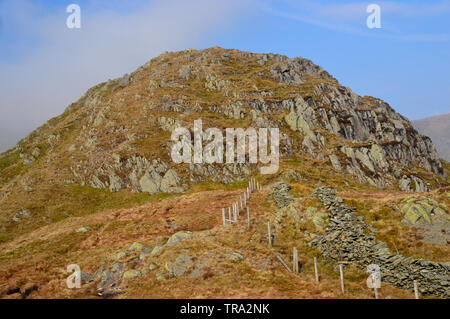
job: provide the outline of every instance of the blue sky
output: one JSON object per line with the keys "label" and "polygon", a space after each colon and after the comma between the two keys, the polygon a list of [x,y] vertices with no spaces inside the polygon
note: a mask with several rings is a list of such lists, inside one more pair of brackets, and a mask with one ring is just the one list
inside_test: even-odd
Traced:
{"label": "blue sky", "polygon": [[[422,1],[371,1],[241,0],[218,1],[210,0],[121,1],[117,0],[55,0],[0,0],[0,115],[0,152],[11,146],[49,118],[60,114],[72,102],[79,98],[87,89],[95,84],[131,71],[162,52],[193,48],[201,49],[215,45],[249,51],[280,53],[291,57],[300,56],[313,60],[358,94],[375,96],[383,99],[399,112],[412,119],[450,112],[450,0]],[[78,3],[82,11],[82,29],[69,31],[64,23],[67,17],[66,8],[71,3]],[[367,7],[372,2],[381,7],[381,29],[370,29],[366,27]]]}

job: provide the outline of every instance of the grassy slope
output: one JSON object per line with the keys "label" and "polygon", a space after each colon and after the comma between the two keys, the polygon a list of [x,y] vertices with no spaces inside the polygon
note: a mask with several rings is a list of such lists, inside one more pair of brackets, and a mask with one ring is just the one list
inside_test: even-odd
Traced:
{"label": "grassy slope", "polygon": [[[186,277],[169,279],[163,282],[156,281],[152,271],[143,279],[127,282],[129,290],[118,298],[202,298],[239,297],[269,298],[372,298],[372,292],[365,287],[366,273],[351,267],[345,270],[347,294],[341,295],[338,274],[328,260],[318,257],[321,280],[319,284],[314,283],[313,258],[320,254],[308,246],[302,235],[304,230],[294,230],[288,224],[277,238],[274,248],[268,248],[266,236],[266,222],[277,210],[270,199],[266,198],[268,192],[264,191],[254,196],[249,204],[252,215],[252,226],[250,230],[246,229],[245,217],[236,225],[224,228],[220,226],[220,208],[228,205],[237,198],[241,191],[204,191],[137,206],[133,208],[109,210],[81,217],[68,218],[23,236],[3,246],[0,256],[0,276],[5,284],[1,287],[21,287],[30,282],[38,284],[40,288],[31,294],[30,298],[51,297],[95,297],[95,286],[91,284],[75,291],[65,288],[65,268],[68,264],[77,263],[87,272],[94,272],[104,259],[129,247],[133,242],[138,241],[150,247],[165,240],[173,231],[169,225],[178,224],[178,230],[187,229],[194,231],[212,230],[212,234],[206,237],[188,241],[165,251],[160,260],[172,260],[183,249],[187,249],[190,255],[198,256],[208,252],[219,253],[239,250],[247,259],[236,263],[221,259],[209,265],[210,269],[207,275],[200,281]],[[291,250],[294,246],[298,248],[302,270],[298,276],[288,272],[274,259],[277,253],[290,264]],[[382,298],[413,298],[412,294],[384,284],[380,292]],[[251,263],[255,259],[270,258],[272,267],[263,272]],[[309,187],[296,184],[293,191],[299,194],[309,193]],[[75,233],[80,226],[90,226],[88,233]],[[314,203],[313,199],[308,199],[305,204]]]}

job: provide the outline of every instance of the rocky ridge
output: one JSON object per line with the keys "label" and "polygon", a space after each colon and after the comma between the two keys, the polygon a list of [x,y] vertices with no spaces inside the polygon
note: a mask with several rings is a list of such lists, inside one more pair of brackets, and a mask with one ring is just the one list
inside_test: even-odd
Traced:
{"label": "rocky ridge", "polygon": [[[168,164],[171,142],[159,134],[160,149],[150,155],[140,145],[151,137],[158,138],[158,131],[169,132],[179,126],[192,127],[192,122],[184,120],[187,114],[191,118],[202,116],[207,112],[229,119],[243,121],[253,127],[278,127],[281,131],[281,156],[287,159],[301,152],[323,161],[328,161],[338,174],[350,174],[363,183],[382,188],[396,185],[406,191],[429,191],[430,185],[411,167],[416,167],[443,177],[445,173],[431,140],[418,134],[407,119],[394,111],[387,103],[373,97],[361,97],[337,82],[332,76],[309,60],[298,57],[294,58],[273,54],[258,54],[214,47],[206,50],[189,50],[164,54],[150,61],[136,71],[121,78],[102,83],[91,89],[78,101],[70,106],[62,116],[35,131],[7,154],[18,153],[24,166],[33,166],[36,160],[57,151],[69,152],[75,161],[70,167],[71,178],[64,181],[115,191],[125,188],[136,192],[178,192],[200,181],[216,181],[227,183],[238,180],[243,173],[246,177],[256,168],[245,164],[241,166],[227,164],[206,166],[190,165],[187,169],[191,174],[182,179],[184,168],[180,170]],[[72,141],[66,149],[60,149],[63,140]],[[159,160],[166,171],[153,163]],[[60,126],[65,127],[64,132],[56,128]],[[127,119],[125,113],[134,114]],[[71,136],[72,131],[79,132]]]}

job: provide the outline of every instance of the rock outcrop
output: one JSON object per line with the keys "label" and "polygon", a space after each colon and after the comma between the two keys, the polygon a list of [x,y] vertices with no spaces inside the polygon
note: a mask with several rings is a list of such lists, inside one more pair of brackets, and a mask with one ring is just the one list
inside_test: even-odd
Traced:
{"label": "rock outcrop", "polygon": [[402,200],[402,204],[401,211],[404,217],[402,222],[407,225],[419,228],[422,230],[423,240],[430,243],[441,245],[446,245],[450,244],[450,215],[448,212],[448,206],[441,204],[432,199],[421,199],[411,196]]}

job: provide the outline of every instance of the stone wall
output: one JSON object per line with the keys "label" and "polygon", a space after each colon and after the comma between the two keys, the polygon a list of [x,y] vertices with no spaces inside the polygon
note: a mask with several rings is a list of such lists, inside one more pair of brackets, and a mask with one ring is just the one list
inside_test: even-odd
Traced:
{"label": "stone wall", "polygon": [[351,262],[357,266],[365,269],[369,264],[377,264],[381,270],[382,281],[404,289],[413,290],[413,281],[417,280],[420,293],[424,295],[430,295],[450,298],[450,263],[435,262],[392,254],[385,242],[377,241],[374,235],[375,229],[365,223],[363,216],[354,216],[355,208],[345,205],[342,198],[335,196],[335,190],[321,186],[314,191],[313,196],[321,201],[323,205],[327,208],[330,220],[324,234],[316,237],[310,242],[310,246],[319,248],[323,255],[337,261],[346,261]]}

